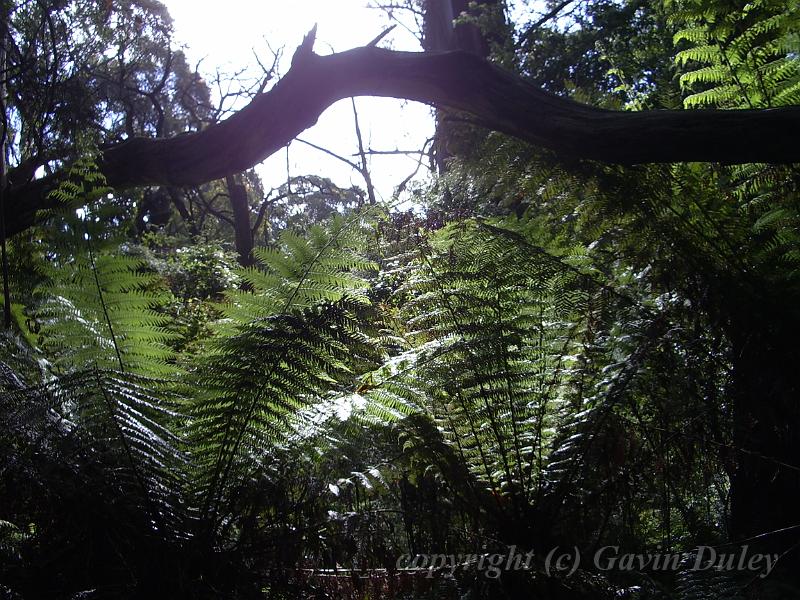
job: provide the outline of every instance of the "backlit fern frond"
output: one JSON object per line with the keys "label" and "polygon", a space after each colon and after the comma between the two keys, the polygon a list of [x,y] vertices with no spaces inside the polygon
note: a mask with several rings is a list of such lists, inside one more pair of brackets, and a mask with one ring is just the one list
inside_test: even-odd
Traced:
{"label": "backlit fern frond", "polygon": [[43,456],[72,471],[75,477],[93,478],[85,483],[108,497],[108,501],[123,497],[148,525],[165,533],[178,535],[183,530],[180,497],[183,491],[186,462],[181,440],[172,433],[177,428],[180,399],[175,393],[166,391],[162,382],[119,371],[90,368],[61,375],[43,384],[18,388],[2,394],[3,409],[0,420],[5,428],[15,431],[16,452],[2,468],[7,471],[22,470],[30,476],[27,457]]}
{"label": "backlit fern frond", "polygon": [[272,448],[287,441],[296,429],[294,423],[302,409],[322,400],[345,379],[353,380],[352,366],[362,360],[368,341],[360,331],[355,311],[368,303],[364,273],[375,267],[363,257],[359,218],[335,218],[327,227],[313,226],[306,238],[284,231],[277,247],[254,252],[261,265],[242,273],[250,288],[231,293],[224,311],[228,319],[221,334],[210,347],[208,355],[192,375],[193,384],[200,383],[201,392],[191,406],[201,502],[213,528],[225,516],[217,513],[221,507],[232,507],[239,489],[268,462]]}
{"label": "backlit fern frond", "polygon": [[663,316],[655,316],[648,319],[631,319],[629,331],[616,330],[597,338],[591,348],[586,348],[581,358],[583,372],[567,394],[570,401],[561,406],[557,418],[557,433],[554,437],[551,454],[544,459],[542,478],[543,494],[566,506],[573,501],[579,504],[588,496],[597,467],[594,461],[608,462],[608,457],[597,451],[603,439],[620,427],[618,412],[632,393],[632,388],[654,346],[664,333],[665,323]]}
{"label": "backlit fern frond", "polygon": [[276,247],[254,249],[257,266],[242,270],[241,276],[251,289],[247,291],[231,292],[223,310],[233,323],[246,323],[256,319],[274,315],[302,311],[323,301],[334,302],[346,297],[354,301],[366,302],[365,291],[368,285],[363,275],[376,269],[375,264],[364,258],[363,224],[359,217],[335,217],[327,225],[313,225],[305,237],[287,230],[283,231]]}
{"label": "backlit fern frond", "polygon": [[194,445],[199,470],[200,490],[206,511],[214,518],[220,506],[232,507],[237,490],[268,464],[271,450],[278,444],[285,442],[293,431],[293,423],[302,408],[320,400],[343,379],[351,380],[353,376],[348,365],[365,341],[351,310],[354,305],[343,299],[335,303],[323,303],[299,313],[277,315],[256,320],[240,327],[238,333],[220,340],[213,353],[198,369],[200,392],[192,405]]}
{"label": "backlit fern frond", "polygon": [[680,79],[681,86],[688,94],[684,101],[686,107],[758,108],[795,104],[800,94],[800,39],[797,32],[800,28],[800,10],[796,3],[788,3],[777,0],[760,0],[744,3],[734,9],[722,4],[715,5],[697,0],[682,0],[675,3],[678,9],[670,20],[681,29],[674,36],[675,44],[687,46],[676,54],[676,63],[685,69]]}
{"label": "backlit fern frond", "polygon": [[170,353],[165,344],[169,335],[163,327],[165,320],[156,309],[170,298],[156,273],[145,271],[144,261],[127,255],[125,246],[114,240],[105,228],[108,220],[116,221],[115,208],[95,201],[109,191],[95,161],[93,151],[86,151],[72,165],[67,178],[54,193],[67,204],[79,203],[84,206],[76,212],[52,216],[49,223],[47,258],[41,268],[45,281],[38,289],[40,304],[35,312],[40,329],[39,344],[60,373],[89,368],[113,369],[145,375],[161,377],[175,374],[175,368],[168,364]]}
{"label": "backlit fern frond", "polygon": [[123,497],[130,517],[154,532],[183,534],[182,500],[186,460],[178,431],[184,420],[180,415],[180,399],[174,388],[176,371],[166,344],[165,319],[157,310],[170,299],[159,276],[145,270],[143,261],[129,256],[126,247],[116,242],[106,229],[104,219],[118,220],[114,206],[94,201],[108,192],[91,153],[73,163],[68,176],[54,193],[65,203],[86,205],[79,211],[50,216],[39,274],[43,282],[35,288],[29,337],[41,367],[38,384],[12,386],[3,395],[3,419],[14,435],[15,443],[20,444],[17,466],[30,473],[38,462],[31,455],[71,473],[66,485],[86,485],[116,503]]}
{"label": "backlit fern frond", "polygon": [[164,330],[165,318],[155,310],[169,299],[161,290],[157,275],[143,272],[143,264],[140,260],[117,253],[96,254],[89,250],[67,258],[59,268],[49,270],[50,281],[39,289],[44,299],[36,315],[41,327],[40,338],[42,347],[59,369],[69,371],[95,365],[102,369],[117,369],[145,375],[158,376],[175,375],[175,368],[168,364],[170,353],[165,343],[169,336]]}
{"label": "backlit fern frond", "polygon": [[412,349],[390,360],[381,369],[364,380],[369,416],[396,419],[416,412],[430,416],[444,439],[478,481],[495,492],[523,496],[533,493],[538,481],[542,453],[548,453],[553,416],[561,399],[563,380],[573,361],[572,355],[586,326],[584,319],[593,290],[588,280],[560,260],[528,242],[508,224],[504,227],[478,221],[447,227],[419,241],[419,253],[397,294],[403,316],[404,334]]}

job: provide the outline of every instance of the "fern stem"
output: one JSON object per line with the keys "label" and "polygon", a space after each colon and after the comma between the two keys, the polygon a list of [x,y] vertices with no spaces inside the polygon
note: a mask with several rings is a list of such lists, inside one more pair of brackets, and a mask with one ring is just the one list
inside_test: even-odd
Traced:
{"label": "fern stem", "polygon": [[520,434],[519,430],[517,409],[513,387],[509,376],[511,367],[503,328],[504,324],[502,314],[503,309],[500,297],[500,285],[496,281],[495,286],[496,290],[494,307],[498,325],[501,355],[503,363],[504,377],[506,385],[506,392],[508,399],[513,435],[513,444],[517,465],[517,472],[520,486],[524,486],[524,481],[522,469],[522,459],[520,445]]}
{"label": "fern stem", "polygon": [[85,236],[90,264],[94,279],[101,307],[111,338],[112,343],[114,348],[121,373],[125,371],[120,349],[116,337],[104,296],[101,285],[94,255],[91,243],[88,223],[84,217]]}

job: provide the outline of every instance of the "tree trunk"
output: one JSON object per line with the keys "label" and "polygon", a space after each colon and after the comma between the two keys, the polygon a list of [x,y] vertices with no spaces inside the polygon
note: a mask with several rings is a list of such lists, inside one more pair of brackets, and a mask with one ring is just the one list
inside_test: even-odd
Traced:
{"label": "tree trunk", "polygon": [[483,58],[488,58],[490,49],[488,40],[481,31],[479,27],[471,23],[453,23],[463,14],[476,16],[480,10],[500,10],[500,0],[481,0],[475,3],[475,7],[470,7],[471,3],[467,0],[426,0],[424,7],[423,40],[423,47],[426,52],[438,52],[458,50],[464,51]]}
{"label": "tree trunk", "polygon": [[235,238],[235,247],[237,251],[239,263],[245,267],[252,266],[254,262],[252,251],[254,246],[253,233],[251,228],[249,202],[246,188],[243,184],[236,182],[233,176],[227,176],[226,181],[234,220]]}
{"label": "tree trunk", "polygon": [[9,271],[7,251],[6,207],[7,191],[6,145],[8,136],[8,115],[6,111],[6,48],[8,37],[8,21],[10,12],[4,0],[0,4],[0,72],[2,76],[0,83],[0,141],[0,265],[2,270],[3,300],[3,323],[5,329],[10,329],[12,320],[9,281]]}
{"label": "tree trunk", "polygon": [[[731,538],[734,542],[759,537],[749,542],[753,552],[782,553],[797,543],[800,533],[798,529],[798,503],[800,499],[800,393],[797,375],[800,364],[797,344],[800,334],[797,316],[793,311],[776,311],[771,314],[756,316],[752,310],[731,322],[730,333],[733,343],[733,454],[735,469],[731,478]],[[795,550],[781,560],[781,578],[798,579],[799,556]]]}
{"label": "tree trunk", "polygon": [[[479,27],[471,23],[454,23],[461,14],[474,15],[477,7],[470,9],[468,0],[427,0],[424,4],[423,47],[426,52],[462,51],[487,60],[490,53],[490,44]],[[472,150],[479,147],[483,137],[478,134],[474,129],[448,119],[454,112],[445,108],[437,108],[435,113],[436,127],[432,152],[433,159],[440,174],[446,171],[448,158],[464,154],[458,150],[470,145]],[[478,5],[500,11],[498,0],[481,0]]]}

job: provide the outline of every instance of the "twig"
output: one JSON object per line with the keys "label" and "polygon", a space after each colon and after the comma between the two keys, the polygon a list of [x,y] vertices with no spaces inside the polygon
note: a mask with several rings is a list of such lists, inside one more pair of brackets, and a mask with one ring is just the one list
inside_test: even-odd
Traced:
{"label": "twig", "polygon": [[526,35],[534,31],[552,19],[557,17],[562,10],[574,2],[576,0],[564,0],[553,8],[553,9],[546,13],[535,22],[529,26]]}
{"label": "twig", "polygon": [[280,194],[273,198],[266,197],[262,202],[252,229],[252,234],[255,236],[265,217],[266,211],[268,207],[285,198],[290,194]]}
{"label": "twig", "polygon": [[364,148],[358,113],[356,106],[355,99],[351,97],[351,102],[353,110],[355,129],[361,162],[361,167],[360,171],[365,181],[370,206],[375,205],[376,201],[375,193]]}
{"label": "twig", "polygon": [[419,172],[423,164],[423,157],[427,155],[428,151],[426,149],[434,140],[434,138],[429,138],[423,146],[422,150],[414,153],[418,155],[414,171],[401,181],[395,189],[395,197],[396,197],[405,190],[408,184]]}
{"label": "twig", "polygon": [[357,171],[361,173],[361,167],[357,163],[353,162],[346,158],[328,149],[305,140],[300,138],[296,138],[295,141],[302,143],[317,150],[327,154],[332,157],[345,163]]}
{"label": "twig", "polygon": [[391,25],[382,32],[371,41],[367,45],[367,47],[373,47],[377,45],[383,38],[396,28],[397,24],[396,23]]}
{"label": "twig", "polygon": [[[417,155],[426,154],[425,150],[375,150],[369,149],[362,154],[373,155]],[[355,153],[351,156],[360,156],[362,153]]]}

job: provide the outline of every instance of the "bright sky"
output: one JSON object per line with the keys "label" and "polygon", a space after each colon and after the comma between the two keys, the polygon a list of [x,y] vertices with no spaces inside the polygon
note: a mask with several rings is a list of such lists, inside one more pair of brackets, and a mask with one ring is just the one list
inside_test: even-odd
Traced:
{"label": "bright sky", "polygon": [[[177,43],[185,45],[190,64],[200,62],[200,71],[210,83],[217,69],[224,73],[233,73],[251,67],[254,77],[261,73],[254,56],[254,51],[264,65],[272,65],[272,51],[283,48],[280,74],[287,72],[293,51],[314,24],[319,24],[315,51],[321,55],[367,44],[391,24],[383,10],[368,7],[370,0],[231,0],[221,3],[204,0],[161,0],[173,16]],[[418,150],[433,133],[432,110],[423,105],[382,98],[356,98],[364,146],[373,150]],[[356,162],[358,149],[352,106],[349,99],[335,104],[324,113],[315,127],[301,134],[301,138]],[[329,177],[340,186],[359,185],[363,190],[365,186],[361,175],[345,164],[319,151],[295,141],[290,147],[288,164],[291,175],[315,174]],[[380,198],[390,200],[395,187],[416,169],[418,157],[374,156],[370,158],[371,175]],[[257,168],[267,188],[278,186],[287,179],[287,154],[281,150]],[[397,26],[380,45],[401,50],[420,50],[418,42],[407,28]],[[426,173],[427,161],[419,171],[423,177]]]}

